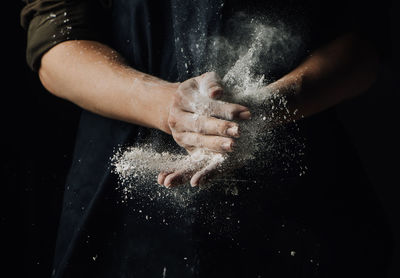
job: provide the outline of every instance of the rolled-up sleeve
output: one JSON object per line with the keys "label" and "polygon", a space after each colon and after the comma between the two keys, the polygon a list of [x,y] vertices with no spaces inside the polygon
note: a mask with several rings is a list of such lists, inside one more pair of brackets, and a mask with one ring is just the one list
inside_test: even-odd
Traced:
{"label": "rolled-up sleeve", "polygon": [[61,42],[69,40],[93,40],[107,42],[107,21],[109,14],[109,7],[104,5],[104,1],[94,0],[35,0],[33,1],[25,1],[26,5],[21,12],[21,24],[27,31],[27,43],[26,56],[27,62],[31,69],[35,71],[39,70],[42,56],[51,48]]}

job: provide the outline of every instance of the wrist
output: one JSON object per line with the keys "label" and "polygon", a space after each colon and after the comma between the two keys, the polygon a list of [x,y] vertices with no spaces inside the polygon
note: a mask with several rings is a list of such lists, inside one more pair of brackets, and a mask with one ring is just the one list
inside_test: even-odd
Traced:
{"label": "wrist", "polygon": [[274,119],[274,124],[282,124],[294,120],[296,120],[302,117],[301,110],[303,83],[303,75],[293,72],[270,84],[263,88],[264,94],[266,99],[263,103],[263,107],[262,108],[266,114],[272,113]]}
{"label": "wrist", "polygon": [[156,124],[156,128],[168,134],[171,134],[171,130],[169,125],[168,123],[168,119],[170,114],[170,110],[173,104],[177,90],[180,84],[179,82],[175,83],[171,83],[167,82],[166,83],[162,85],[161,91],[160,93],[160,97],[157,101],[159,114],[158,120]]}

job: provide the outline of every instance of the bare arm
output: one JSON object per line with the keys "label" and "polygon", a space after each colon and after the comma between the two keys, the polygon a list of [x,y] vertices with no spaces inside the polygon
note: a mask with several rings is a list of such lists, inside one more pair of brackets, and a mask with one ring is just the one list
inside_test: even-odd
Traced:
{"label": "bare arm", "polygon": [[[231,121],[234,119],[246,119],[250,117],[249,110],[245,106],[213,100],[222,93],[222,88],[216,75],[212,73],[207,73],[180,83],[171,83],[138,71],[126,65],[122,57],[108,46],[92,41],[67,41],[57,45],[51,49],[43,56],[39,74],[44,87],[55,95],[68,100],[92,112],[108,117],[160,130],[172,135],[178,144],[190,151],[198,147],[205,148],[218,152],[232,151],[233,138],[238,136],[238,124]],[[199,87],[200,81],[205,86],[210,102],[214,102],[210,116],[193,117],[193,108],[196,101],[195,95],[199,93]]]}
{"label": "bare arm", "polygon": [[118,53],[107,46],[93,41],[67,41],[55,46],[43,56],[39,73],[40,79],[47,90],[59,97],[66,99],[89,111],[108,117],[136,124],[159,129],[167,133],[171,133],[167,122],[169,110],[175,92],[180,84],[170,83],[149,75],[139,72],[125,65],[123,58]]}
{"label": "bare arm", "polygon": [[312,115],[335,105],[345,100],[356,96],[367,90],[371,86],[375,80],[377,75],[379,61],[377,51],[367,42],[362,40],[354,34],[347,34],[342,36],[314,52],[301,64],[294,70],[277,81],[265,87],[265,90],[279,93],[285,95],[288,101],[289,109],[293,111],[296,109],[300,112],[293,116],[296,118],[301,115],[306,117]]}

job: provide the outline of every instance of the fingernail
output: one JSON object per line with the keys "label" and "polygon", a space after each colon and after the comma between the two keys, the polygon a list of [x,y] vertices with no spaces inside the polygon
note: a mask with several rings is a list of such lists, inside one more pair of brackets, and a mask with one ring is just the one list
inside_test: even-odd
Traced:
{"label": "fingernail", "polygon": [[248,111],[244,111],[239,114],[239,119],[245,119],[243,120],[251,119],[251,115],[250,111],[246,110]]}
{"label": "fingernail", "polygon": [[226,141],[221,144],[222,149],[227,151],[231,151],[233,146],[233,142],[231,141]]}
{"label": "fingernail", "polygon": [[231,127],[226,130],[226,134],[230,136],[238,137],[239,135],[239,131],[238,126],[234,125],[236,126]]}

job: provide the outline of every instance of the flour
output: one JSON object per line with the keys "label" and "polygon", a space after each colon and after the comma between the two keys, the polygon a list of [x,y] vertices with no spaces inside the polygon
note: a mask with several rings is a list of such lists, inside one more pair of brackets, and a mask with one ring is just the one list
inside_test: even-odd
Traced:
{"label": "flour", "polygon": [[199,149],[189,155],[175,154],[166,151],[161,153],[155,151],[151,145],[146,144],[146,145],[139,147],[130,147],[122,152],[117,152],[113,160],[114,162],[115,172],[119,174],[121,180],[128,180],[132,178],[140,179],[144,178],[148,178],[148,174],[156,174],[162,172],[173,172],[177,170],[183,170],[187,171],[194,170],[200,165],[204,166],[211,163],[222,162],[225,157],[221,154],[211,154],[208,150]]}
{"label": "flour", "polygon": [[[298,129],[295,123],[289,128],[281,125],[289,120],[294,112],[289,111],[285,97],[275,92],[267,90],[264,87],[273,81],[273,76],[267,76],[277,68],[285,68],[290,69],[293,65],[293,51],[301,48],[301,42],[299,38],[289,32],[283,24],[272,25],[264,21],[240,17],[233,29],[239,34],[246,34],[246,41],[240,36],[209,38],[208,61],[205,71],[215,71],[221,76],[224,87],[223,101],[241,104],[249,107],[252,114],[252,119],[248,121],[239,121],[241,137],[236,142],[234,152],[225,155],[212,153],[206,150],[198,150],[190,155],[171,152],[167,147],[161,152],[156,151],[151,143],[139,146],[134,146],[118,150],[112,160],[114,171],[119,177],[124,198],[128,199],[131,194],[142,194],[143,189],[149,195],[149,187],[155,186],[157,174],[163,172],[186,171],[188,172],[217,163],[219,175],[214,180],[230,189],[226,191],[237,195],[238,191],[237,186],[231,187],[236,179],[228,178],[226,174],[251,163],[257,167],[254,171],[265,171],[270,172],[277,171],[300,175],[304,174],[305,168],[302,164],[301,158],[304,153],[304,143],[301,137],[295,134]],[[195,112],[192,117],[204,115],[211,116],[208,95],[206,89],[205,82],[199,82],[199,92],[195,93],[195,103],[192,108]],[[175,200],[187,200],[195,191],[186,191],[182,185],[181,189],[173,189],[168,194],[166,188],[160,196],[160,188],[150,194],[155,197],[166,196]],[[187,192],[182,194],[178,192]]]}

